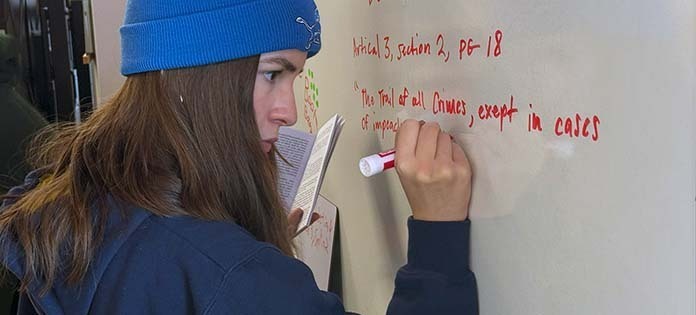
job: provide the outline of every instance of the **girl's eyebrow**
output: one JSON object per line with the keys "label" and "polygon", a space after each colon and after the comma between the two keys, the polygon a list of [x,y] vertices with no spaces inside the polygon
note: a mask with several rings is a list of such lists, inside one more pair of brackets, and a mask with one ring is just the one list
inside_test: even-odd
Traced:
{"label": "girl's eyebrow", "polygon": [[268,63],[281,65],[284,69],[288,71],[293,73],[297,71],[297,67],[291,62],[287,59],[282,57],[268,57],[270,58],[265,58],[261,60],[260,59],[260,63]]}

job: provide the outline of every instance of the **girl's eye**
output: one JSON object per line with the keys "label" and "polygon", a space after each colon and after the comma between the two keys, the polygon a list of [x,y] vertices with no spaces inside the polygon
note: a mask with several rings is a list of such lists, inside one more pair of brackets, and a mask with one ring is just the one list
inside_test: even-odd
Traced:
{"label": "girl's eye", "polygon": [[264,75],[267,80],[272,81],[273,81],[280,72],[281,71],[266,71],[268,72],[264,72]]}

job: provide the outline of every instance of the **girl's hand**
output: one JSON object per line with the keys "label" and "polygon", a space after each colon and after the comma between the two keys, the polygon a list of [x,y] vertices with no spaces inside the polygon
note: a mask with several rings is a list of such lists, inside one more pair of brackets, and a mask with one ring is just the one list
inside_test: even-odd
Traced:
{"label": "girl's hand", "polygon": [[[305,230],[306,228],[298,232],[297,230],[301,219],[303,215],[303,209],[297,208],[290,211],[288,215],[288,221],[289,225],[288,228],[288,233],[292,239]],[[310,221],[310,225],[312,224],[322,217],[321,215],[315,212],[316,213],[312,213],[312,217]]]}
{"label": "girl's hand", "polygon": [[395,153],[395,166],[400,178],[401,184],[410,204],[414,219],[428,221],[461,221],[467,219],[471,192],[471,180],[472,172],[466,155],[459,145],[453,142],[453,138],[448,134],[441,131],[438,123],[431,122],[427,123],[407,119],[399,128],[396,135]]}

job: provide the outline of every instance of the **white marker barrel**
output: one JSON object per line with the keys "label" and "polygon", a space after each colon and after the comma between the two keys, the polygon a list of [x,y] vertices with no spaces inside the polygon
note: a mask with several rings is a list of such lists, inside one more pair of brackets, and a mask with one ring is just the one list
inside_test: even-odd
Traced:
{"label": "white marker barrel", "polygon": [[384,171],[394,167],[395,150],[392,149],[388,151],[368,156],[360,159],[359,163],[359,167],[361,172],[365,177],[369,177],[380,173]]}

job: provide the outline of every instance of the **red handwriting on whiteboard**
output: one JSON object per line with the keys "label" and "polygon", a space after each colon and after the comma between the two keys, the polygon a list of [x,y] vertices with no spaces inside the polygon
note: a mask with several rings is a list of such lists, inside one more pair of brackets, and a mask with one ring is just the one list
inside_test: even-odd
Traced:
{"label": "red handwriting on whiteboard", "polygon": [[599,129],[600,121],[599,117],[595,115],[590,118],[581,116],[582,115],[576,113],[574,117],[558,117],[555,122],[555,126],[554,131],[557,136],[567,136],[571,138],[575,137],[578,138],[590,138],[596,142],[599,138]]}
{"label": "red handwriting on whiteboard", "polygon": [[[540,132],[543,131],[542,123],[541,122],[541,118],[533,111],[528,114],[528,132],[536,131]],[[533,104],[530,103],[529,106],[530,110],[533,110]]]}
{"label": "red handwriting on whiteboard", "polygon": [[386,119],[375,121],[372,126],[373,126],[372,130],[376,132],[381,132],[381,136],[383,140],[385,137],[385,133],[388,132],[396,133],[401,123],[400,118],[396,118],[395,120],[391,119]]}
{"label": "red handwriting on whiteboard", "polygon": [[[386,35],[377,33],[373,35],[363,35],[352,38],[353,58],[370,57],[390,62],[399,62],[414,58],[436,58],[445,63],[449,63],[451,54],[450,50],[451,40],[447,35],[440,33],[433,35],[424,35],[418,32],[407,35],[394,36],[390,34]],[[477,57],[486,58],[499,58],[503,52],[503,31],[498,29],[488,35],[478,36],[478,40],[475,36],[456,36],[459,44],[458,51],[458,60]]]}
{"label": "red handwriting on whiteboard", "polygon": [[[400,119],[383,118],[385,111],[379,113],[371,108],[378,104],[380,108],[387,110],[399,110],[407,108],[419,108],[431,110],[433,115],[438,116],[444,115],[455,117],[462,120],[462,125],[471,128],[490,122],[496,122],[498,130],[502,133],[506,130],[505,126],[514,124],[520,111],[516,104],[516,97],[511,95],[503,101],[485,102],[475,103],[468,97],[447,92],[444,88],[427,93],[430,103],[426,104],[425,99],[426,91],[411,87],[395,88],[391,87],[383,88],[373,91],[360,87],[359,83],[355,80],[353,89],[360,100],[361,107],[371,112],[364,114],[359,121],[361,129],[366,132],[372,131],[378,133],[383,138],[390,133],[395,133],[402,122]],[[554,120],[549,122],[554,128],[548,130],[558,137],[566,137],[576,139],[586,139],[596,142],[600,140],[600,127],[601,121],[598,115],[584,116],[577,113],[570,116],[556,116]],[[527,129],[529,133],[540,133],[544,131],[542,118],[535,110],[534,104],[528,102],[527,123]]]}
{"label": "red handwriting on whiteboard", "polygon": [[382,89],[378,90],[379,101],[380,107],[388,106],[390,107],[394,107],[394,89],[392,88],[387,89],[389,90]]}
{"label": "red handwriting on whiteboard", "polygon": [[438,90],[433,93],[432,112],[436,115],[440,113],[454,114],[463,116],[467,115],[466,101],[464,99],[456,98],[446,98],[442,96]]}
{"label": "red handwriting on whiteboard", "polygon": [[399,61],[406,57],[410,56],[431,55],[431,44],[428,42],[424,42],[420,40],[418,32],[415,35],[410,37],[410,42],[404,42],[398,43],[397,48],[398,53],[397,60]]}
{"label": "red handwriting on whiteboard", "polygon": [[379,36],[377,33],[374,38],[370,38],[362,36],[357,39],[353,36],[353,56],[358,57],[362,55],[374,56],[378,58],[381,58],[379,42]]}
{"label": "red handwriting on whiteboard", "polygon": [[403,91],[399,96],[398,105],[405,106],[409,104],[413,107],[420,107],[425,109],[424,92],[420,90],[414,92],[414,95],[410,95],[407,87],[404,87]]}
{"label": "red handwriting on whiteboard", "polygon": [[[485,55],[487,58],[494,57],[499,57],[502,53],[502,46],[503,34],[501,30],[496,30],[494,35],[488,37],[487,48]],[[475,41],[472,37],[467,39],[460,39],[459,46],[459,58],[460,60],[464,59],[465,55],[469,57],[475,54],[478,49],[482,49],[482,43]]]}
{"label": "red handwriting on whiteboard", "polygon": [[513,119],[513,115],[518,112],[518,109],[514,107],[514,96],[511,96],[509,104],[504,104],[500,105],[496,104],[483,104],[479,106],[478,111],[478,115],[481,120],[498,119],[500,123],[500,131],[502,132],[506,117],[509,121],[511,123]]}

